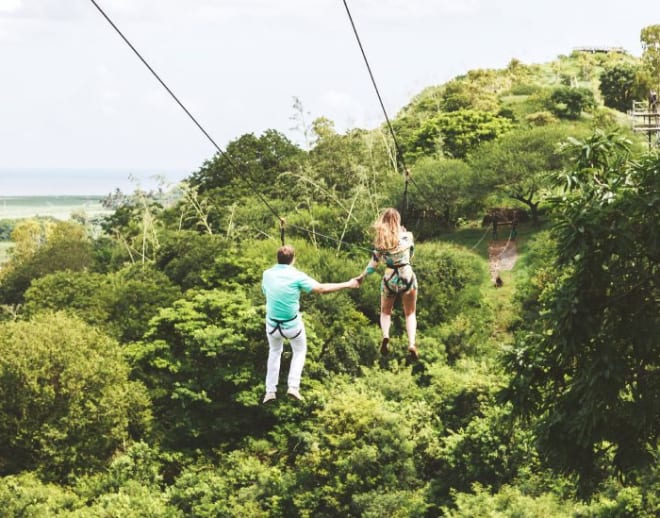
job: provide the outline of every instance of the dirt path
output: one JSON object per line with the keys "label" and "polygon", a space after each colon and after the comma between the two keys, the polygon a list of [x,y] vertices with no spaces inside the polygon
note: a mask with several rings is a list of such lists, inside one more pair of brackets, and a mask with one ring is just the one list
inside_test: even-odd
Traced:
{"label": "dirt path", "polygon": [[517,259],[517,249],[515,241],[497,240],[491,242],[488,247],[489,259],[489,267],[492,280],[494,281],[499,271],[508,271],[512,270]]}

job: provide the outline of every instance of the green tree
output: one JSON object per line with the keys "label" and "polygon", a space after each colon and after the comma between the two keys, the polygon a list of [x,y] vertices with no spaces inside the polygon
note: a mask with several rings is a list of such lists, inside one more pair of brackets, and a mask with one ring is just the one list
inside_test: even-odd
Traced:
{"label": "green tree", "polygon": [[643,98],[642,87],[639,83],[638,78],[638,67],[634,65],[626,63],[619,63],[606,69],[601,73],[599,86],[605,105],[620,111],[625,112],[631,109],[633,100]]}
{"label": "green tree", "polygon": [[135,518],[171,518],[183,516],[176,508],[170,505],[168,495],[165,490],[162,473],[163,467],[162,457],[167,456],[143,442],[136,442],[114,457],[107,468],[100,472],[78,477],[71,490],[86,504],[80,507],[76,516],[85,517],[99,516]]}
{"label": "green tree", "polygon": [[438,159],[431,157],[426,157],[416,161],[413,178],[416,183],[410,187],[410,195],[412,210],[417,214],[431,215],[434,225],[439,220],[444,228],[453,228],[459,218],[475,217],[481,202],[477,186],[478,180],[474,171],[465,161],[454,159]]}
{"label": "green tree", "polygon": [[441,153],[454,158],[463,158],[472,150],[482,143],[496,138],[512,128],[512,124],[509,119],[488,113],[469,109],[462,109],[451,113],[441,113],[425,121],[417,133],[412,145],[416,154],[430,154]]}
{"label": "green tree", "polygon": [[103,219],[101,226],[105,233],[113,237],[126,252],[130,261],[134,263],[139,262],[144,263],[153,259],[159,247],[160,234],[164,225],[161,219],[163,212],[163,206],[152,194],[137,190],[132,196],[123,198],[113,214]]}
{"label": "green tree", "polygon": [[7,265],[0,280],[0,300],[9,304],[17,304],[23,301],[24,294],[32,281],[50,273],[67,270],[80,271],[87,269],[93,264],[92,244],[83,226],[73,222],[46,222],[43,226],[38,220],[27,220],[22,224],[18,224],[12,234],[12,239],[16,244],[13,255]]}
{"label": "green tree", "polygon": [[[395,404],[386,402],[378,395],[371,396],[352,384],[345,383],[326,405],[318,411],[314,428],[296,433],[297,446],[288,462],[295,466],[295,482],[291,490],[293,503],[297,512],[318,516],[422,516],[426,507],[414,490],[419,487],[413,458],[412,423],[401,418]],[[397,495],[396,499],[383,498],[384,493]]]}
{"label": "green tree", "polygon": [[656,91],[660,89],[660,25],[650,25],[642,29],[640,35],[640,39],[643,51],[642,56],[642,64],[649,74],[651,79],[651,84],[655,86]]}
{"label": "green tree", "polygon": [[443,85],[441,96],[441,109],[445,112],[450,112],[468,109],[496,113],[499,109],[497,93],[503,83],[508,85],[507,74],[501,71],[478,69],[470,71],[465,75],[456,78]]}
{"label": "green tree", "polygon": [[5,323],[0,326],[0,413],[4,416],[0,423],[0,468],[3,475],[36,469],[46,479],[63,481],[72,475],[99,469],[132,434],[144,432],[150,421],[149,403],[144,386],[128,379],[129,369],[116,342],[76,318],[60,313],[43,313],[30,320]]}
{"label": "green tree", "polygon": [[[201,518],[212,518],[220,516],[247,516],[252,517],[287,516],[282,510],[282,502],[286,496],[287,489],[282,471],[279,466],[271,466],[269,458],[272,454],[272,445],[263,441],[250,441],[240,450],[236,450],[223,454],[216,466],[194,465],[184,471],[168,490],[168,499],[171,504],[181,511],[184,516],[193,516]],[[252,451],[254,443],[258,446]]]}
{"label": "green tree", "polygon": [[107,278],[100,273],[63,271],[50,274],[33,281],[25,294],[24,314],[30,317],[41,311],[54,311],[65,310],[75,314],[89,324],[95,326],[103,325],[107,320],[108,310],[100,294],[104,291],[104,285]]}
{"label": "green tree", "polygon": [[561,118],[574,120],[579,118],[583,111],[594,108],[596,104],[593,92],[589,89],[581,87],[574,88],[566,86],[562,86],[555,89],[550,95],[548,107],[554,114]]}
{"label": "green tree", "polygon": [[166,275],[149,265],[130,265],[115,273],[109,275],[107,281],[98,295],[108,312],[106,327],[111,335],[115,337],[123,343],[141,339],[148,329],[151,318],[157,315],[162,308],[169,307],[181,294],[180,290],[170,281]]}
{"label": "green tree", "polygon": [[172,306],[161,310],[150,322],[150,328],[143,341],[130,345],[128,350],[137,377],[144,381],[150,392],[159,429],[167,445],[180,448],[211,447],[225,441],[235,440],[248,433],[263,430],[263,416],[257,408],[265,372],[263,317],[241,291],[210,290],[191,294],[191,298],[175,301]]}
{"label": "green tree", "polygon": [[[236,256],[238,252],[227,249],[233,244],[222,236],[203,234],[199,234],[193,231],[179,231],[165,235],[155,261],[156,268],[166,274],[171,281],[181,287],[182,291],[193,288],[209,289],[214,287],[216,281],[211,273],[217,261]],[[234,275],[233,271],[224,270],[217,276],[225,280],[231,279]]]}
{"label": "green tree", "polygon": [[280,175],[295,166],[304,153],[301,149],[280,132],[269,128],[258,137],[251,133],[245,134],[226,145],[225,154],[218,154],[203,164],[199,171],[190,176],[190,185],[198,189],[200,196],[213,191],[220,204],[227,204],[237,198],[252,194],[253,188],[269,198],[288,198],[289,190]]}
{"label": "green tree", "polygon": [[657,310],[660,251],[656,235],[660,207],[657,195],[660,184],[660,163],[657,155],[651,154],[636,162],[629,157],[629,142],[616,134],[597,133],[583,141],[573,140],[567,149],[575,164],[562,178],[564,195],[554,200],[556,215],[553,233],[557,243],[557,267],[553,276],[546,278],[537,318],[520,333],[507,365],[513,374],[508,393],[521,413],[538,416],[536,433],[542,457],[552,466],[579,474],[582,492],[593,492],[594,484],[613,469],[626,476],[649,461],[660,430],[660,401],[657,397],[660,386],[658,375],[660,320]]}
{"label": "green tree", "polygon": [[104,275],[85,272],[60,272],[42,277],[34,282],[25,294],[25,311],[28,316],[44,310],[64,310],[75,314],[92,325],[101,327],[105,332],[124,343],[142,338],[148,328],[150,319],[157,314],[160,309],[168,306],[181,295],[180,290],[161,272],[148,265],[129,265],[116,272]]}
{"label": "green tree", "polygon": [[538,210],[541,200],[540,196],[549,185],[549,173],[562,169],[563,161],[559,149],[560,142],[567,137],[567,130],[558,124],[517,130],[504,135],[496,141],[484,144],[468,156],[468,161],[477,174],[481,177],[482,185],[495,189],[509,197],[526,205],[529,209],[533,220],[538,222]]}
{"label": "green tree", "polygon": [[38,518],[46,516],[64,516],[83,504],[76,494],[69,490],[52,483],[42,483],[34,473],[22,473],[20,474],[0,477],[0,506],[4,518]]}
{"label": "green tree", "polygon": [[312,128],[315,136],[314,145],[309,154],[309,166],[311,170],[306,181],[313,183],[316,200],[337,202],[336,196],[341,201],[358,187],[362,185],[373,190],[374,176],[380,177],[392,169],[393,159],[393,147],[385,135],[378,130],[371,133],[360,129],[352,130],[344,134],[337,133],[333,122],[321,116],[313,121]]}

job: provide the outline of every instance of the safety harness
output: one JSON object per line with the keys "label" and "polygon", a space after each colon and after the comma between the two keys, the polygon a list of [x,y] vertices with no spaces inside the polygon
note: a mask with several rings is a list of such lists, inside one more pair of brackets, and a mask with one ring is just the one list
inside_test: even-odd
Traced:
{"label": "safety harness", "polygon": [[409,265],[409,263],[398,265],[386,265],[393,270],[391,275],[388,278],[384,279],[384,285],[387,290],[393,295],[397,295],[399,293],[404,293],[408,291],[412,287],[414,280],[414,274],[410,279],[406,280],[404,279],[405,284],[405,288],[401,292],[392,290],[389,284],[389,282],[393,279],[395,275],[400,279],[399,273],[399,269]]}
{"label": "safety harness", "polygon": [[269,317],[267,318],[276,324],[273,328],[269,333],[269,335],[274,335],[275,331],[279,331],[280,335],[284,338],[289,340],[297,338],[302,332],[303,328],[301,327],[296,335],[291,337],[286,336],[283,331],[281,325],[285,323],[290,322],[298,318],[298,313],[295,316],[289,319],[283,320],[279,320]]}

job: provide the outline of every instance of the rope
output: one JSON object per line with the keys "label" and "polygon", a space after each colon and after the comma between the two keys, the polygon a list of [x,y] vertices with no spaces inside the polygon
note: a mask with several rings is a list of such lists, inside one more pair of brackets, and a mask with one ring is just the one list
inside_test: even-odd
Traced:
{"label": "rope", "polygon": [[304,227],[299,226],[291,224],[290,227],[316,237],[320,237],[329,240],[333,241],[339,244],[343,244],[351,246],[351,247],[367,251],[371,254],[373,252],[373,248],[367,248],[341,239],[326,235],[315,230],[311,230]]}
{"label": "rope", "polygon": [[485,237],[490,230],[488,227],[482,236],[471,248],[471,250],[475,249],[481,242]]}
{"label": "rope", "polygon": [[385,107],[371,68],[351,13],[346,0],[342,0],[345,8],[364,61],[383,113],[389,130],[393,140],[397,158],[404,172],[404,189],[402,197],[402,202],[404,217],[408,211],[409,201],[408,202],[409,190],[409,183],[413,184],[422,198],[431,208],[436,205],[424,195],[423,190],[419,187],[411,176],[410,171],[405,162],[404,156]]}
{"label": "rope", "polygon": [[397,158],[404,172],[404,178],[405,180],[403,198],[404,212],[407,211],[408,203],[408,185],[410,177],[408,168],[405,163],[404,157],[400,147],[379,90],[370,65],[356,27],[350,10],[346,0],[342,0],[347,13],[351,26],[359,47],[368,72],[390,132],[394,143]]}
{"label": "rope", "polygon": [[[129,40],[98,4],[95,0],[89,0],[151,73],[198,128],[233,169],[247,184],[250,188],[278,220],[280,225],[280,237],[283,246],[285,243],[285,221],[257,189],[247,175],[243,174],[239,168],[230,157],[216,142],[161,78],[149,64],[146,60]],[[363,247],[296,225],[290,225],[290,227],[312,235],[362,249],[371,252],[371,249]]]}
{"label": "rope", "polygon": [[174,100],[228,163],[239,175],[247,183],[250,188],[273,214],[279,221],[282,226],[284,221],[264,197],[254,186],[250,179],[245,175],[241,174],[241,170],[236,165],[227,153],[221,148],[204,128],[173,92],[143,57],[140,53],[104,11],[95,0],[89,0],[129,47]]}

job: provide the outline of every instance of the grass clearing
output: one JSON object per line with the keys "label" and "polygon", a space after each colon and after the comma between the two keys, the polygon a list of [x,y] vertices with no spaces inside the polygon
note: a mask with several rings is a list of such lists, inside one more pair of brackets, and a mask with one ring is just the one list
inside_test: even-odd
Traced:
{"label": "grass clearing", "polygon": [[[500,269],[499,274],[503,282],[502,288],[495,288],[492,275],[488,276],[480,287],[484,302],[491,310],[492,319],[491,324],[491,337],[494,343],[501,345],[511,344],[513,339],[510,329],[519,314],[519,310],[516,306],[515,299],[517,284],[518,280],[526,277],[524,256],[527,252],[527,241],[543,228],[543,225],[535,226],[530,223],[525,223],[518,226],[515,244],[517,257],[515,262],[510,270]],[[509,237],[508,227],[500,228],[500,238],[497,242],[493,241],[491,227],[483,228],[465,228],[441,235],[440,239],[445,242],[464,247],[479,256],[486,263],[490,263],[489,252],[489,247],[496,242],[502,247]]]}

